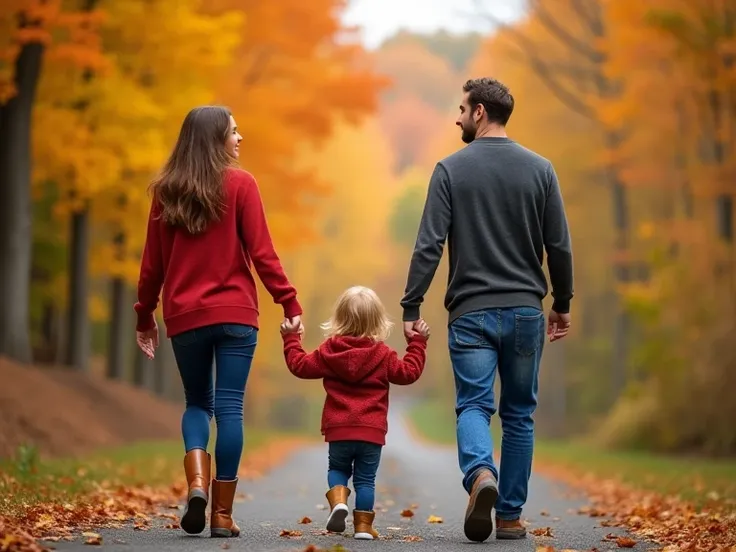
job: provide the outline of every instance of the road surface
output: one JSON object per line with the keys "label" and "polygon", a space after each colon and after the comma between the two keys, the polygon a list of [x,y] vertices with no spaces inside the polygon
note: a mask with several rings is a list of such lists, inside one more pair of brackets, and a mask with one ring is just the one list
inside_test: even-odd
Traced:
{"label": "road surface", "polygon": [[[188,536],[181,531],[162,528],[169,520],[162,520],[161,527],[144,532],[131,529],[101,530],[104,550],[125,551],[135,550],[192,552],[196,551],[241,550],[251,552],[302,551],[312,543],[319,549],[348,550],[415,551],[419,552],[461,550],[469,546],[492,547],[496,550],[533,551],[539,546],[553,546],[558,549],[589,550],[596,547],[600,551],[617,549],[615,543],[602,540],[606,534],[622,532],[613,528],[600,526],[600,519],[574,513],[585,502],[570,497],[571,493],[556,483],[539,476],[532,477],[529,502],[523,515],[530,524],[529,529],[550,527],[554,538],[528,536],[520,541],[497,541],[493,536],[483,544],[470,543],[464,536],[462,526],[467,497],[462,487],[455,448],[429,446],[412,438],[399,408],[394,408],[390,421],[390,430],[377,481],[376,528],[384,539],[377,541],[356,541],[350,537],[351,525],[345,535],[321,535],[327,515],[325,504],[327,455],[325,444],[310,447],[297,453],[281,466],[259,481],[241,483],[240,492],[247,494],[247,499],[236,504],[234,516],[243,531],[239,539],[210,539],[207,528],[201,536]],[[57,550],[90,550],[81,537],[77,542],[52,543]],[[280,536],[282,530],[302,531],[303,537],[290,538]],[[403,518],[400,511],[416,504],[414,518]],[[444,523],[427,523],[430,515],[441,517]],[[298,523],[306,515],[314,521],[306,525]],[[646,548],[643,544],[637,544],[634,550]]]}

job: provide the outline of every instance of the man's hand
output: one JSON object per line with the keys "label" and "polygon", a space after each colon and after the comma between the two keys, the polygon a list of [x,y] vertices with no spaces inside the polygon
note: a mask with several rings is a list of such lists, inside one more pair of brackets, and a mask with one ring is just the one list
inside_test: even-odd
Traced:
{"label": "man's hand", "polygon": [[549,341],[552,342],[563,338],[568,334],[571,323],[571,317],[569,313],[560,314],[551,309],[548,318],[547,333]]}
{"label": "man's hand", "polygon": [[280,326],[280,330],[282,335],[289,333],[298,333],[299,335],[303,335],[304,329],[300,316],[296,316],[291,318],[285,318]]}
{"label": "man's hand", "polygon": [[136,332],[136,341],[138,346],[145,355],[150,359],[154,359],[155,350],[159,345],[159,333],[157,324],[154,320],[154,327],[148,331],[142,332]]}

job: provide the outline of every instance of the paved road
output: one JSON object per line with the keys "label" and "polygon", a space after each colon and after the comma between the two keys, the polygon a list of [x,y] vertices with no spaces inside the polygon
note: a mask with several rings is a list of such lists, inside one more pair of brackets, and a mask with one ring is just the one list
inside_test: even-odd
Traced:
{"label": "paved road", "polygon": [[[179,530],[161,528],[143,532],[130,529],[103,531],[103,549],[123,552],[133,550],[170,551],[218,551],[226,541],[229,549],[264,552],[301,551],[311,544],[327,550],[339,544],[349,551],[380,550],[389,552],[414,550],[424,552],[431,551],[462,550],[469,546],[492,547],[497,550],[534,551],[537,546],[553,546],[558,549],[613,550],[616,543],[602,542],[603,536],[616,530],[600,526],[601,519],[572,513],[585,503],[571,497],[565,489],[541,477],[533,477],[530,490],[530,500],[524,515],[533,528],[550,527],[555,538],[528,537],[519,541],[496,541],[493,537],[482,544],[469,543],[463,535],[462,523],[467,497],[460,484],[461,479],[454,449],[428,446],[411,438],[398,409],[394,409],[390,423],[390,433],[378,477],[378,497],[376,527],[385,540],[375,541],[356,541],[341,535],[321,535],[327,512],[319,508],[326,503],[326,444],[300,451],[281,467],[260,481],[243,483],[240,490],[248,495],[248,499],[236,505],[235,518],[243,530],[240,539],[210,539],[207,532],[195,537],[188,536]],[[91,550],[80,541],[75,543],[53,543],[58,550]],[[278,536],[282,529],[303,531],[301,538],[286,538]],[[401,518],[400,511],[417,504],[413,519]],[[426,520],[430,514],[443,517],[443,524],[430,524]],[[309,526],[297,523],[307,515],[314,521]],[[419,537],[422,541],[404,542],[405,537]],[[640,543],[634,550],[645,548]]]}

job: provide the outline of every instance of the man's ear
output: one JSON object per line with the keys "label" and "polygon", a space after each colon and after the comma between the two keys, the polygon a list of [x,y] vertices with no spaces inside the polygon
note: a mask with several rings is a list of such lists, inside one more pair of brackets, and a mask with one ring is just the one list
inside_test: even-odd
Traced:
{"label": "man's ear", "polygon": [[480,122],[482,119],[485,112],[485,109],[482,103],[478,103],[475,108],[473,112],[473,114],[474,120],[476,124]]}

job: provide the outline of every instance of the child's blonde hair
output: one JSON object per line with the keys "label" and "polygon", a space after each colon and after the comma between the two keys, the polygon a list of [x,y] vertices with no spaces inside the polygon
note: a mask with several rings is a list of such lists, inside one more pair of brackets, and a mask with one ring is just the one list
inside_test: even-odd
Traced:
{"label": "child's blonde hair", "polygon": [[366,337],[379,341],[387,339],[391,331],[393,324],[388,315],[385,308],[380,299],[372,289],[362,286],[353,286],[342,293],[335,304],[332,315],[329,320],[321,325],[327,337],[340,336]]}

